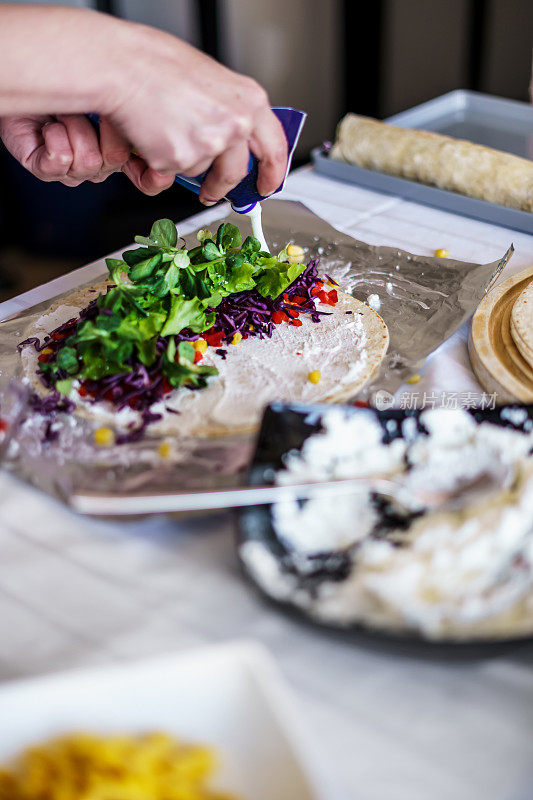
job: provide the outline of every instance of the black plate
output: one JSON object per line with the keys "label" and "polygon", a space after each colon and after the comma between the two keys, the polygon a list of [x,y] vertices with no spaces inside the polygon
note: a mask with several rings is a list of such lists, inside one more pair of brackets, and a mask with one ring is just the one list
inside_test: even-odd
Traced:
{"label": "black plate", "polygon": [[[339,625],[317,621],[288,602],[281,602],[270,597],[257,584],[241,558],[243,572],[263,597],[291,616],[337,636],[350,637],[373,647],[409,651],[414,647],[418,656],[423,648],[425,656],[478,658],[496,654],[518,646],[532,639],[531,635],[506,639],[439,640],[425,639],[421,635],[384,631],[361,624]],[[264,415],[247,481],[256,485],[273,484],[274,471],[283,468],[282,456],[292,449],[300,449],[308,437],[322,429],[321,415],[332,406],[295,404],[285,405],[276,403],[267,408]],[[271,522],[271,506],[253,506],[237,511],[237,548],[248,541],[262,541],[279,562],[287,558],[287,551],[276,535]],[[533,405],[520,405],[516,404],[490,409],[468,409],[478,422],[487,421],[500,426],[525,432],[530,429],[533,422]],[[395,410],[373,411],[383,429],[385,442],[401,437],[401,423],[408,418],[414,418],[419,431],[425,431],[419,419],[424,410]],[[341,554],[317,558],[317,570],[305,581],[308,589],[311,581],[342,579],[350,567],[350,560]],[[509,420],[509,411],[526,411],[527,419],[518,424]],[[353,414],[359,413],[358,407],[344,406],[345,410]],[[390,426],[391,421],[397,422],[397,426]]]}

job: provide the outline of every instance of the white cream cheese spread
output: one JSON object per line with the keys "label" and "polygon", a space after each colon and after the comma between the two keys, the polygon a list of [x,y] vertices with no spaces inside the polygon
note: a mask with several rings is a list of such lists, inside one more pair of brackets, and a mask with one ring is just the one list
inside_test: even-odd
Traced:
{"label": "white cream cheese spread", "polygon": [[[172,392],[150,407],[152,412],[161,414],[162,419],[149,425],[149,434],[177,433],[189,435],[205,432],[229,432],[253,427],[258,424],[264,407],[273,400],[313,402],[328,401],[344,391],[354,393],[366,381],[376,365],[375,357],[369,357],[367,309],[352,298],[341,294],[335,307],[318,304],[318,309],[324,312],[319,323],[314,323],[308,315],[302,314],[300,328],[284,323],[276,327],[271,338],[249,338],[236,345],[223,345],[226,357],[217,354],[213,347],[207,349],[201,364],[217,366],[219,374],[210,378],[206,388],[196,392],[183,388]],[[78,393],[79,384],[74,382],[69,396],[81,412],[85,412],[102,422],[129,429],[140,423],[141,419],[139,412],[126,408],[119,412],[107,401],[92,402]],[[77,314],[79,309],[66,305],[39,319],[31,334],[41,338],[48,332]],[[29,345],[21,351],[27,375],[38,369],[37,354]],[[320,373],[319,383],[312,383],[307,377],[317,369]],[[375,342],[378,335],[371,330]]]}

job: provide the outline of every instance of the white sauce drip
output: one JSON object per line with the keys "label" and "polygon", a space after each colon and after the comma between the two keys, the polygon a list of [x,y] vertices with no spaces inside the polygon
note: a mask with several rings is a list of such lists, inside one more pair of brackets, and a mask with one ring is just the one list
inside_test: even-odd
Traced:
{"label": "white sauce drip", "polygon": [[260,242],[262,251],[271,252],[265,238],[262,225],[262,212],[261,203],[257,202],[253,208],[245,214],[250,217],[253,236]]}

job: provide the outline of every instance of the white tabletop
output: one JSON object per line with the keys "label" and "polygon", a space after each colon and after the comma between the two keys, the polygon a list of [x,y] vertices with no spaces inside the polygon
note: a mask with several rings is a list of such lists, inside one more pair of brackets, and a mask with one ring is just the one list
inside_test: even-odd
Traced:
{"label": "white tabletop", "polygon": [[[232,518],[224,515],[178,523],[162,518],[120,524],[84,519],[5,474],[0,479],[0,680],[159,653],[235,638],[253,638],[262,641],[277,658],[298,699],[301,713],[322,746],[322,764],[332,784],[331,800],[525,800],[533,797],[533,644],[478,660],[430,659],[324,634],[288,619],[263,604],[241,578],[234,555]],[[290,177],[283,196],[301,201],[343,231],[370,243],[398,246],[411,252],[429,254],[444,246],[453,258],[482,262],[498,260],[512,241],[517,248],[505,277],[533,263],[533,237],[340,183],[302,169]],[[416,391],[480,391],[468,362],[465,326],[429,359]],[[0,305],[0,318],[86,280],[102,268],[94,265]],[[220,208],[202,214],[202,225],[220,215]],[[196,228],[198,217],[179,226],[182,232]]]}

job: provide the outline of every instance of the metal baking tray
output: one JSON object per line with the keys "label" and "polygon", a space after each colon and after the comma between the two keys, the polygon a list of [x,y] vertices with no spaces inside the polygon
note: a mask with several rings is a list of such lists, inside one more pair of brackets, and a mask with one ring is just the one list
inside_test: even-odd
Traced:
{"label": "metal baking tray", "polygon": [[[526,103],[499,98],[480,93],[462,90],[456,90],[388,118],[384,121],[401,127],[423,129],[470,141],[514,154],[526,158],[533,159],[533,106]],[[397,195],[416,202],[502,226],[533,234],[533,214],[469,197],[453,192],[330,159],[323,148],[315,148],[312,152],[314,167],[317,172],[336,179],[360,185],[378,191]]]}

